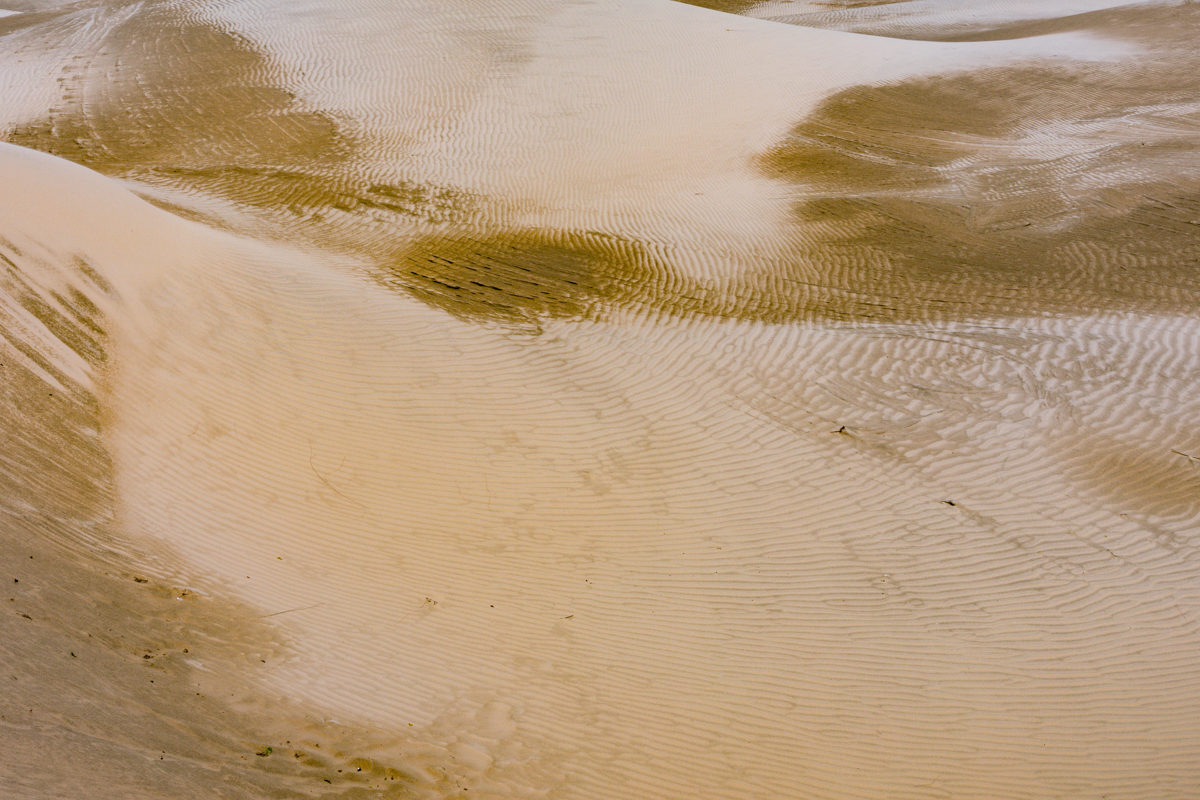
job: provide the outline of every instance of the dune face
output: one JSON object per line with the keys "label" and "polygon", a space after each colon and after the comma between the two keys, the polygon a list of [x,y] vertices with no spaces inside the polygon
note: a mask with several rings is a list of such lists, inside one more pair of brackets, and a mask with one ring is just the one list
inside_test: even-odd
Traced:
{"label": "dune face", "polygon": [[1200,196],[1195,3],[1072,2],[717,3],[424,0],[25,3],[0,16],[0,389],[0,549],[11,574],[0,642],[0,796],[62,798],[456,797],[645,798],[1189,798],[1200,783],[1200,427]]}

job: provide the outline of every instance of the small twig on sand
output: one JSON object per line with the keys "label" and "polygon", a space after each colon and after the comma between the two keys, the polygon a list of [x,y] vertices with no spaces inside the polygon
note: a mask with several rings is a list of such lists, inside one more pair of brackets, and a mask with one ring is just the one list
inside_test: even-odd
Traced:
{"label": "small twig on sand", "polygon": [[428,607],[435,607],[439,604],[434,600],[428,597],[425,597],[421,605],[398,620],[397,624],[404,621],[415,614]]}
{"label": "small twig on sand", "polygon": [[257,617],[256,619],[260,619],[267,618],[283,614],[315,608],[324,605],[322,602],[308,606],[289,609]]}
{"label": "small twig on sand", "polygon": [[[316,468],[314,464],[315,457],[311,442],[310,443],[310,457],[309,461],[310,467],[316,476],[329,488],[344,499],[349,499],[327,480]],[[345,458],[334,472],[339,471],[344,465]]]}

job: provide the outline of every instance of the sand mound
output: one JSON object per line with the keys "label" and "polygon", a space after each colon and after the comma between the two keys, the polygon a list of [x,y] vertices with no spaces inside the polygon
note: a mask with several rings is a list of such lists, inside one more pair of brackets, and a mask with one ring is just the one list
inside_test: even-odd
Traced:
{"label": "sand mound", "polygon": [[979,3],[966,15],[936,3],[752,5],[744,18],[669,2],[255,3],[26,3],[1,20],[0,179],[0,369],[4,369],[0,530],[12,582],[2,639],[10,686],[0,713],[0,795],[27,797],[1084,798],[1186,798],[1200,779],[1196,542],[1200,516],[1197,182],[1190,173],[1199,88],[1184,38],[1144,32],[1196,16],[1185,5],[1073,3],[1056,17],[1022,3]]}

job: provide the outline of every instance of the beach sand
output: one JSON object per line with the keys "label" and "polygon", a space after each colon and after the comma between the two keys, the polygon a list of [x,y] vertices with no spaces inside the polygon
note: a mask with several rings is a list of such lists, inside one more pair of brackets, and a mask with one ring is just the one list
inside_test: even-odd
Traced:
{"label": "beach sand", "polygon": [[1190,798],[1200,783],[1200,553],[1200,281],[1199,73],[1191,41],[1200,13],[1193,4],[1029,3],[898,3],[450,2],[26,3],[0,19],[0,320],[4,415],[0,421],[0,540],[11,594],[1,598],[0,797],[835,798]]}

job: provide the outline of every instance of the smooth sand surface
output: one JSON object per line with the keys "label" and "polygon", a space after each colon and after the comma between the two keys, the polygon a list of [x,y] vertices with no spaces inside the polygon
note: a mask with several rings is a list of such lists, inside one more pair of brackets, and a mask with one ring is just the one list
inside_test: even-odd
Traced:
{"label": "smooth sand surface", "polygon": [[1194,169],[1200,99],[1188,3],[1064,3],[1059,17],[1025,3],[807,4],[786,20],[776,4],[639,2],[53,3],[28,1],[0,22],[0,334],[1,401],[0,546],[12,582],[1,619],[0,797],[829,798],[1192,798],[1200,781],[1200,553],[1200,284],[1200,181]]}

